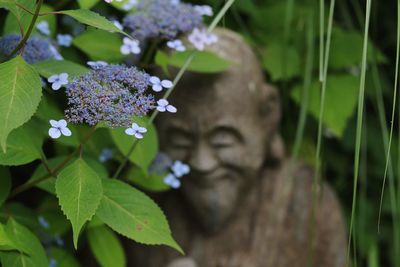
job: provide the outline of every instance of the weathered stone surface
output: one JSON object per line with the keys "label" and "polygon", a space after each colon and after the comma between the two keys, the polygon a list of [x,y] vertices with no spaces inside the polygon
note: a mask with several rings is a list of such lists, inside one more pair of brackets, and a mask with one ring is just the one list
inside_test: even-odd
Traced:
{"label": "weathered stone surface", "polygon": [[[324,184],[320,190],[317,201],[313,202],[312,184],[313,170],[299,163],[291,163],[284,157],[284,146],[278,132],[280,108],[277,90],[265,83],[261,68],[255,55],[246,43],[236,34],[227,30],[218,29],[219,42],[208,49],[237,62],[229,71],[216,75],[188,73],[173,94],[170,102],[178,108],[178,114],[162,114],[157,121],[162,149],[174,158],[190,163],[191,173],[182,179],[182,188],[178,191],[169,192],[160,202],[169,220],[175,237],[186,253],[185,258],[169,248],[130,245],[127,250],[130,266],[153,267],[204,267],[282,267],[307,266],[308,260],[312,259],[313,266],[330,267],[344,267],[346,247],[346,234],[340,207],[331,189]],[[312,203],[316,203],[314,217]]]}

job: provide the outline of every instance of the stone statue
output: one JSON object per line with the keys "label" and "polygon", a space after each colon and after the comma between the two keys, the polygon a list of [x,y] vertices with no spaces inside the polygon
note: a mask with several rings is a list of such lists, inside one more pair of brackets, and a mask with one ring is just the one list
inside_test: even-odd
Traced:
{"label": "stone statue", "polygon": [[185,257],[167,247],[160,246],[152,247],[134,245],[128,248],[129,266],[150,267],[299,267],[307,266],[340,267],[345,266],[346,246],[346,233],[340,207],[334,194],[326,184],[320,187],[317,200],[313,202],[312,184],[313,170],[301,164],[292,164],[284,157],[284,146],[278,132],[280,116],[279,98],[275,89],[264,82],[263,74],[256,56],[240,36],[228,30],[218,29],[219,42],[207,48],[223,57],[237,62],[229,70],[219,74],[204,74],[186,73],[169,101],[178,108],[178,113],[159,116],[157,123],[162,151],[167,152],[172,158],[188,163],[191,168],[190,174],[182,179],[182,188],[169,192],[160,203],[170,223],[173,235],[185,252]]}

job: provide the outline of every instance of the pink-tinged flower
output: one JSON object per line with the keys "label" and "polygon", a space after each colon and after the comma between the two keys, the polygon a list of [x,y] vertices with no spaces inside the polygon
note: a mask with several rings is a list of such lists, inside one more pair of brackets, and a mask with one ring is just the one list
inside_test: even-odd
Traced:
{"label": "pink-tinged flower", "polygon": [[211,33],[206,29],[201,29],[195,28],[192,32],[188,37],[189,42],[198,50],[203,51],[206,45],[210,45],[214,43],[218,40],[217,36]]}

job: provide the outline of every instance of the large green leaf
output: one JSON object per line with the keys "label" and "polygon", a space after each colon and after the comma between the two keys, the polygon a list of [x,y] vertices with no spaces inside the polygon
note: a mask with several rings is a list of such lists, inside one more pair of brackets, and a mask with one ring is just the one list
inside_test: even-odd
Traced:
{"label": "large green leaf", "polygon": [[71,10],[59,11],[59,13],[67,15],[72,17],[78,21],[84,24],[100,29],[110,32],[117,32],[125,35],[129,37],[131,37],[129,35],[115,26],[114,23],[108,20],[104,17],[92,11],[85,9],[78,9],[76,10]]}
{"label": "large green leaf", "polygon": [[[237,64],[234,62],[220,57],[216,54],[211,52],[205,51],[197,51],[191,63],[187,69],[194,72],[209,73],[216,73],[224,71],[229,68],[233,64]],[[184,52],[175,52],[170,55],[168,60],[168,64],[175,67],[181,68],[193,52],[194,51],[186,51]]]}
{"label": "large green leaf", "polygon": [[102,188],[101,179],[92,168],[91,169],[83,159],[78,159],[60,172],[56,181],[56,193],[59,200],[59,203],[64,213],[71,222],[73,230],[74,247],[77,248],[77,245],[79,234],[84,224],[92,218],[96,211],[100,203],[102,196]]}
{"label": "large green leaf", "polygon": [[79,6],[83,9],[89,9],[95,5],[100,1],[98,0],[78,0]]}
{"label": "large green leaf", "polygon": [[174,248],[181,252],[182,250],[172,237],[170,229],[166,218],[162,211],[155,202],[143,193],[123,182],[113,179],[104,179],[103,184],[104,192],[102,200],[96,214],[101,220],[117,232],[140,243],[152,245],[163,244]]}
{"label": "large green leaf", "polygon": [[7,168],[3,167],[0,166],[0,206],[4,203],[8,196],[11,188],[11,177],[9,172]]}
{"label": "large green leaf", "polygon": [[[158,139],[156,131],[153,125],[150,125],[147,129],[147,133],[144,134],[144,138],[139,141],[130,157],[129,156],[130,161],[136,164],[146,171],[156,155],[158,150]],[[133,143],[136,139],[132,136],[126,134],[124,128],[119,128],[115,129],[110,129],[112,138],[118,149],[122,152],[124,156],[127,155]],[[146,118],[140,118],[136,117],[134,120],[138,125],[143,126],[147,125],[148,119]]]}
{"label": "large green leaf", "polygon": [[[94,29],[90,29],[77,37],[73,40],[73,44],[88,55],[91,59],[96,60],[104,60],[110,62],[117,62],[122,60],[125,56],[121,54],[120,49],[122,42],[121,38],[114,34],[107,32],[99,30]],[[98,41],[100,40],[108,40],[106,41]]]}
{"label": "large green leaf", "polygon": [[126,266],[126,260],[123,248],[118,238],[112,230],[105,226],[98,226],[96,227],[91,227],[87,229],[88,240],[90,248],[94,255],[98,263],[103,267],[122,267]]}
{"label": "large green leaf", "polygon": [[45,267],[48,266],[48,261],[44,249],[41,244],[38,238],[27,228],[18,223],[11,218],[5,227],[5,231],[12,240],[18,247],[22,248],[22,251],[26,251],[26,253],[14,251],[10,251],[0,252],[0,258],[3,266],[24,267],[37,267],[41,266]]}
{"label": "large green leaf", "polygon": [[16,166],[26,164],[41,158],[41,148],[42,140],[40,135],[36,134],[34,128],[35,130],[33,123],[29,122],[29,123],[15,130],[13,130],[9,136],[7,144],[7,150],[6,154],[0,151],[0,165]]}
{"label": "large green leaf", "polygon": [[6,152],[7,137],[12,130],[20,126],[29,120],[35,112],[39,104],[42,94],[41,81],[37,72],[23,60],[21,56],[17,56],[17,57],[0,65],[0,130],[0,141],[3,152]]}
{"label": "large green leaf", "polygon": [[66,60],[48,60],[44,61],[41,61],[33,64],[33,66],[37,71],[39,74],[47,78],[51,76],[51,75],[63,73],[68,73],[69,77],[68,79],[70,80],[75,77],[84,74],[89,71],[89,69],[79,64]]}
{"label": "large green leaf", "polygon": [[[359,84],[359,80],[357,77],[349,75],[331,75],[327,77],[326,98],[323,122],[326,127],[336,136],[341,137],[347,125],[347,123],[353,114],[357,103],[357,96]],[[317,119],[319,119],[320,99],[320,82],[315,81],[310,89],[309,102],[308,111]],[[301,91],[299,87],[292,91],[292,98],[299,104],[301,100]]]}

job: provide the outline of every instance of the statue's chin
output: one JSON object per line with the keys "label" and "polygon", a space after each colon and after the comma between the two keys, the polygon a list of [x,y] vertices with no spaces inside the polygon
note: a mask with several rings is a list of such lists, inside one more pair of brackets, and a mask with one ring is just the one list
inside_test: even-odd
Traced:
{"label": "statue's chin", "polygon": [[217,188],[201,189],[196,188],[192,190],[184,190],[186,198],[190,206],[191,210],[196,218],[196,220],[204,231],[211,234],[220,231],[225,226],[229,223],[229,220],[235,209],[236,203],[237,202],[234,196],[233,192],[226,192],[226,188],[222,194]]}

